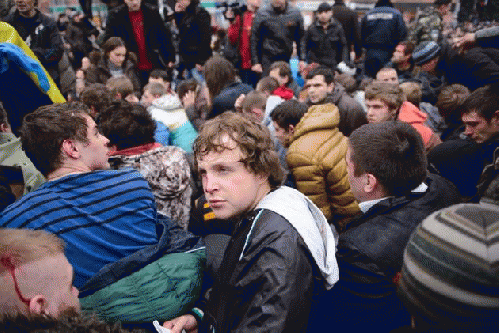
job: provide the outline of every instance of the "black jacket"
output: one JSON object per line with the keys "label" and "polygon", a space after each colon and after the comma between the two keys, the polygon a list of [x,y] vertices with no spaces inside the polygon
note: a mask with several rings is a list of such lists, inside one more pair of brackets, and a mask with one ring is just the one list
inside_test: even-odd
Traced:
{"label": "black jacket", "polygon": [[[144,29],[145,43],[148,57],[154,68],[160,68],[165,69],[169,62],[175,62],[175,51],[173,45],[171,32],[167,30],[160,16],[155,7],[143,3],[141,7],[144,19]],[[130,20],[127,6],[124,4],[116,8],[110,12],[108,22],[106,28],[104,40],[114,36],[122,38],[126,45],[127,51],[133,52],[138,55],[138,47]]]}
{"label": "black jacket", "polygon": [[423,193],[415,193],[402,197],[392,197],[379,202],[358,218],[353,220],[346,231],[340,236],[336,255],[340,273],[340,280],[326,296],[319,305],[327,306],[331,321],[330,325],[340,332],[344,331],[355,332],[374,327],[380,332],[387,332],[410,322],[410,316],[396,295],[396,284],[397,276],[402,267],[404,249],[412,232],[423,219],[435,211],[460,202],[460,197],[455,187],[442,177],[430,174],[425,182],[429,188]]}
{"label": "black jacket", "polygon": [[366,14],[361,21],[361,39],[365,48],[374,49],[384,49],[393,51],[398,44],[407,37],[407,30],[401,14],[397,9],[385,6],[377,6]]}
{"label": "black jacket", "polygon": [[[5,17],[5,21],[14,27],[22,38],[27,44],[37,57],[53,79],[58,85],[60,76],[58,68],[58,64],[62,57],[64,51],[62,39],[55,21],[51,18],[43,14],[38,11],[33,19],[27,20],[21,16],[17,10]],[[25,22],[31,22],[28,24]]]}
{"label": "black jacket", "polygon": [[305,54],[308,63],[316,63],[335,69],[337,64],[342,61],[349,62],[349,53],[344,32],[340,23],[333,18],[325,31],[318,21],[314,25],[313,23],[305,34],[304,40],[302,43],[302,54]]}
{"label": "black jacket", "polygon": [[[204,308],[205,314],[199,331],[205,333],[212,325],[217,333],[234,332],[306,332],[311,307],[318,293],[324,290],[323,279],[307,247],[298,232],[281,216],[274,212],[264,209],[252,228],[258,210],[237,224],[224,256],[219,274],[219,279],[215,284],[209,300]],[[250,231],[251,239],[249,244],[244,244]],[[240,258],[244,247],[244,255]]]}
{"label": "black jacket", "polygon": [[302,49],[301,43],[304,33],[304,22],[300,11],[295,7],[288,4],[283,12],[275,10],[271,5],[259,9],[256,14],[253,22],[251,34],[251,52],[252,64],[262,64],[262,58],[264,57],[270,61],[270,64],[274,60],[282,60],[289,61],[293,51],[293,42],[296,42],[297,46],[298,58],[304,60],[305,54],[300,53]]}
{"label": "black jacket", "polygon": [[333,8],[333,17],[340,22],[343,28],[347,42],[349,52],[353,47],[353,48],[357,56],[360,56],[362,53],[360,37],[360,27],[357,13],[344,5],[343,1],[335,1]]}
{"label": "black jacket", "polygon": [[194,6],[192,2],[184,12],[174,14],[176,24],[178,29],[178,50],[181,64],[188,69],[192,68],[197,64],[203,64],[212,56],[211,43],[211,19],[209,13],[203,8],[198,5]]}

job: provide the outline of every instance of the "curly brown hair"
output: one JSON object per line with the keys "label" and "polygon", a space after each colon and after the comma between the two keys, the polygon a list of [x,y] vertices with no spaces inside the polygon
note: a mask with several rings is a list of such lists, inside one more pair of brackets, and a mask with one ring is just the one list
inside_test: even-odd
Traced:
{"label": "curly brown hair", "polygon": [[221,152],[229,148],[222,143],[221,138],[228,135],[238,145],[245,157],[242,161],[246,168],[257,175],[267,175],[271,188],[275,189],[281,185],[284,177],[284,173],[281,167],[280,162],[268,129],[260,123],[254,122],[249,118],[237,113],[230,112],[226,112],[206,122],[203,126],[197,138],[194,143],[194,154],[196,162],[201,158],[211,152]]}

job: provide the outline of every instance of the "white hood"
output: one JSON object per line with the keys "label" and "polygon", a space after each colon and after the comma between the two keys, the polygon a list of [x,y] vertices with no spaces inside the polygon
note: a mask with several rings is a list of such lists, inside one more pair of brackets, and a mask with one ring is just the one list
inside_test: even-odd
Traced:
{"label": "white hood", "polygon": [[257,207],[270,210],[284,217],[297,231],[303,239],[325,279],[327,289],[331,289],[339,278],[339,271],[335,255],[336,251],[336,241],[332,230],[323,214],[312,201],[300,192],[294,189],[282,185],[280,188],[269,193],[265,198],[261,200]]}

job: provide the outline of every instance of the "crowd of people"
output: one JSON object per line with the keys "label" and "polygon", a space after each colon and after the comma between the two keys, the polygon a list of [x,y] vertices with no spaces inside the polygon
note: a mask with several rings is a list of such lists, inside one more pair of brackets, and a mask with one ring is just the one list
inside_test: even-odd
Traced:
{"label": "crowd of people", "polygon": [[[46,74],[68,101],[56,104],[41,98],[35,110],[21,109],[11,99],[31,97],[1,95],[0,106],[0,331],[5,332],[262,332],[309,332],[322,330],[396,332],[487,332],[499,325],[499,281],[497,241],[499,209],[499,27],[493,22],[479,22],[466,1],[457,22],[450,0],[438,0],[414,16],[398,11],[389,0],[379,0],[372,9],[360,15],[340,1],[319,4],[309,25],[302,12],[288,0],[248,1],[245,6],[224,5],[223,13],[229,27],[223,31],[198,0],[176,0],[172,6],[162,1],[135,0],[109,1],[106,22],[91,19],[91,6],[82,1],[84,13],[68,10],[55,19],[39,11],[36,0],[13,0],[12,9],[0,11],[0,29],[14,29],[39,61],[26,58],[16,47],[0,48],[1,73],[17,65],[40,95]],[[495,19],[496,15],[481,4],[480,18]],[[29,89],[12,81],[13,90]]]}

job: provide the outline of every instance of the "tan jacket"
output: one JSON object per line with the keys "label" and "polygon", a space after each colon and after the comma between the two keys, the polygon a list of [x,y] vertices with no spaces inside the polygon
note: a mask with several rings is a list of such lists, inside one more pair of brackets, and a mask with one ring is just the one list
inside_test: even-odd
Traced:
{"label": "tan jacket", "polygon": [[308,111],[297,125],[287,155],[287,162],[296,182],[298,190],[311,199],[321,210],[329,221],[335,223],[338,228],[343,229],[344,223],[359,212],[359,207],[350,189],[345,158],[347,150],[347,139],[338,129],[340,118],[338,108],[333,104],[310,106]]}

